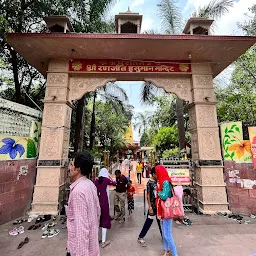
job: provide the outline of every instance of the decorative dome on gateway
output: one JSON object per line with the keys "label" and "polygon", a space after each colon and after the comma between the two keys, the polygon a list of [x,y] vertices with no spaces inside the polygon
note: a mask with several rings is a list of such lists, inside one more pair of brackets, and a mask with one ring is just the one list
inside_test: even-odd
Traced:
{"label": "decorative dome on gateway", "polygon": [[125,12],[121,12],[117,15],[115,15],[116,32],[119,34],[140,34],[141,29],[142,19],[143,16],[138,13],[135,13],[131,12],[130,8],[128,6],[128,10]]}

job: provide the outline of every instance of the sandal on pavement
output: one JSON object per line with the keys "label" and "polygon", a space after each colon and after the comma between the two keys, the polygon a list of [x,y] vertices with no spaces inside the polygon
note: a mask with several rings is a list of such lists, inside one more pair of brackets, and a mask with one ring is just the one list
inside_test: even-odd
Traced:
{"label": "sandal on pavement", "polygon": [[110,241],[106,241],[101,243],[101,247],[104,248],[109,245],[110,245]]}
{"label": "sandal on pavement", "polygon": [[22,219],[18,219],[20,220],[15,220],[13,223],[13,225],[21,224],[23,221]]}
{"label": "sandal on pavement", "polygon": [[50,228],[54,227],[57,223],[56,222],[52,222],[48,224],[49,229]]}
{"label": "sandal on pavement", "polygon": [[41,224],[37,224],[39,225],[35,225],[33,228],[33,230],[35,230],[41,227]]}
{"label": "sandal on pavement", "polygon": [[20,242],[20,244],[19,244],[17,249],[19,249],[23,247],[23,245],[24,245],[29,242],[29,238],[27,237],[23,240],[25,241]]}
{"label": "sandal on pavement", "polygon": [[32,225],[27,229],[29,230],[33,230],[35,226],[36,225]]}
{"label": "sandal on pavement", "polygon": [[13,229],[9,231],[9,235],[15,236],[19,234],[18,229],[16,227],[14,228]]}
{"label": "sandal on pavement", "polygon": [[48,237],[50,238],[55,236],[59,234],[60,232],[60,230],[56,229],[51,229],[50,231],[49,229]]}
{"label": "sandal on pavement", "polygon": [[137,241],[142,247],[146,247],[147,246],[146,241],[142,238],[138,238]]}

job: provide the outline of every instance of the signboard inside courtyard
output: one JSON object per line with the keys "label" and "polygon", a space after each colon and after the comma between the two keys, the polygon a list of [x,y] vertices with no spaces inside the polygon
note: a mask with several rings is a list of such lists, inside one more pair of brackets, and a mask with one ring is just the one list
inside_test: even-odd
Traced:
{"label": "signboard inside courtyard", "polygon": [[69,71],[77,72],[96,73],[191,73],[191,64],[187,61],[139,61],[105,60],[81,59],[77,60],[70,60],[69,65]]}
{"label": "signboard inside courtyard", "polygon": [[189,169],[178,169],[167,168],[168,173],[171,178],[172,182],[173,185],[177,185],[181,183],[183,185],[190,185],[191,182]]}

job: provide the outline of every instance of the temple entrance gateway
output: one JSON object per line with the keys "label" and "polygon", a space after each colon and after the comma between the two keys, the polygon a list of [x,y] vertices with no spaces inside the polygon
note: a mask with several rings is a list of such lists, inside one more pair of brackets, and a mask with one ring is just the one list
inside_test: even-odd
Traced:
{"label": "temple entrance gateway", "polygon": [[[48,78],[44,103],[41,143],[38,164],[37,176],[32,205],[32,213],[43,214],[57,214],[63,201],[66,175],[67,171],[72,101],[79,99],[86,93],[104,85],[110,81],[149,81],[168,92],[176,94],[179,98],[189,102],[189,111],[192,152],[192,160],[196,167],[195,173],[197,196],[200,212],[210,214],[219,211],[228,211],[228,206],[226,192],[223,176],[223,170],[216,110],[216,100],[213,87],[213,78],[217,75],[249,48],[255,42],[255,38],[243,37],[210,36],[208,32],[210,28],[209,22],[200,22],[200,19],[190,19],[187,25],[183,35],[162,35],[134,34],[134,25],[138,27],[136,32],[140,32],[142,16],[128,12],[116,17],[117,31],[126,33],[126,29],[132,34],[80,34],[72,33],[72,27],[67,19],[56,17],[55,23],[51,18],[51,26],[59,25],[70,29],[63,29],[63,33],[33,33],[9,34],[7,38],[9,44],[33,66]],[[202,27],[203,35],[192,35],[193,31],[199,33],[196,27]]]}

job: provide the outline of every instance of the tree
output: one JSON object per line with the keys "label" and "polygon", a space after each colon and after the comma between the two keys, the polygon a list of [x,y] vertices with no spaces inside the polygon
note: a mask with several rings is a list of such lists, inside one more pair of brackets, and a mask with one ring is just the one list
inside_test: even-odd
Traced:
{"label": "tree", "polygon": [[[230,83],[226,87],[216,86],[215,91],[218,101],[217,108],[218,122],[231,121],[242,121],[243,123],[244,138],[248,139],[248,126],[256,126],[256,90],[255,92],[256,84],[256,47],[253,46],[243,55],[234,63],[234,69]],[[251,20],[239,25],[244,31],[247,35],[256,35],[256,31],[254,29],[256,25],[256,4],[250,9],[254,15]]]}
{"label": "tree", "polygon": [[166,93],[164,93],[164,94],[160,96],[156,96],[154,102],[156,106],[156,109],[150,119],[150,125],[159,129],[160,128],[166,126],[166,127],[171,126],[176,123],[176,114],[175,110],[176,100],[174,96]]}
{"label": "tree", "polygon": [[160,128],[160,129],[156,135],[153,140],[153,143],[156,148],[156,150],[160,152],[161,155],[163,152],[163,151],[176,148],[178,145],[178,130],[176,125],[174,125],[170,127],[164,127]]}
{"label": "tree", "polygon": [[151,114],[147,111],[143,112],[138,112],[135,117],[134,120],[135,118],[135,123],[134,127],[136,130],[137,128],[140,135],[141,135],[146,132],[147,132],[148,126],[149,128],[149,123]]}
{"label": "tree", "polygon": [[140,139],[140,145],[141,147],[146,146],[150,146],[151,144],[151,142],[148,134],[145,130],[145,133],[144,131]]}
{"label": "tree", "polygon": [[124,112],[124,104],[128,99],[128,98],[125,91],[115,83],[109,82],[103,87],[95,90],[93,94],[93,105],[91,122],[90,133],[90,144],[89,148],[92,149],[94,145],[95,131],[95,120],[96,102],[97,94],[104,101],[108,102],[112,108],[112,112],[113,110],[117,114],[120,109]]}
{"label": "tree", "polygon": [[[114,32],[114,20],[109,21],[105,19],[104,15],[109,9],[114,0],[93,0],[89,1],[79,0],[75,0],[71,1],[65,0],[54,2],[48,0],[38,1],[33,0],[27,1],[26,0],[12,1],[12,2],[4,0],[0,2],[0,35],[1,39],[0,44],[0,58],[6,65],[4,73],[9,75],[8,79],[12,80],[9,71],[11,71],[15,90],[14,97],[15,101],[29,106],[30,100],[27,95],[30,95],[35,83],[35,81],[42,81],[37,83],[42,85],[41,89],[45,88],[44,83],[44,79],[38,71],[33,68],[11,47],[10,47],[5,39],[5,34],[8,32],[39,32],[44,31],[45,27],[42,21],[45,16],[50,15],[65,15],[69,17],[76,32],[91,33],[109,33]],[[77,104],[76,119],[77,129],[75,133],[76,147],[81,147],[80,138],[82,138],[82,126],[84,117],[85,97],[82,97]],[[10,89],[6,95],[7,97],[10,93]]]}
{"label": "tree", "polygon": [[[171,34],[177,34],[181,32],[183,26],[182,21],[181,12],[177,7],[174,0],[161,0],[159,5],[160,16],[162,20],[162,26],[165,30],[166,33]],[[233,0],[212,0],[210,3],[202,7],[201,7],[192,14],[193,17],[199,17],[217,19],[226,14],[233,5]],[[177,98],[176,105],[176,110],[178,126],[179,136],[179,144],[181,150],[185,147],[185,133],[184,110],[184,103],[182,99]]]}

